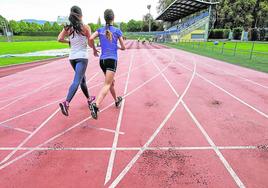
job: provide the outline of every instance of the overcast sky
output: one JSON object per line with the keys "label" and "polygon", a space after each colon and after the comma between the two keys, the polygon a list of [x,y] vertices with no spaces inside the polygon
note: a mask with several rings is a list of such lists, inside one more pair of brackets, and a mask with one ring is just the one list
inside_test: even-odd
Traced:
{"label": "overcast sky", "polygon": [[93,22],[96,23],[99,16],[103,19],[103,13],[105,9],[110,8],[114,10],[116,18],[115,19],[116,22],[126,22],[132,19],[141,20],[143,15],[144,15],[148,12],[147,5],[150,4],[152,5],[151,11],[153,16],[156,17],[157,15],[156,8],[158,0],[0,0],[0,14],[9,20],[13,19],[18,21],[22,19],[39,19],[51,21],[56,21],[58,16],[68,16],[71,6],[76,5],[80,6],[82,8],[84,20],[85,23]]}

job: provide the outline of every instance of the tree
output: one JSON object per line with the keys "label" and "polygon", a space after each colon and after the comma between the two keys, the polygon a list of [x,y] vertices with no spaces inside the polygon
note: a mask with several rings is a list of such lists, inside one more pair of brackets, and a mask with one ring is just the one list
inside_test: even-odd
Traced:
{"label": "tree", "polygon": [[19,22],[20,32],[27,32],[28,30],[28,26],[26,22],[22,21]]}
{"label": "tree", "polygon": [[91,23],[88,24],[91,29],[91,31],[92,33],[96,31],[98,28],[97,29],[97,24]]}
{"label": "tree", "polygon": [[59,32],[63,29],[62,28],[57,22],[54,22],[51,28],[52,31]]}
{"label": "tree", "polygon": [[45,22],[45,24],[43,26],[43,31],[51,31],[51,26],[50,22]]}
{"label": "tree", "polygon": [[120,27],[122,32],[124,32],[128,31],[128,24],[123,22],[121,22]]}
{"label": "tree", "polygon": [[9,23],[10,27],[15,35],[19,34],[21,31],[19,23],[17,21],[11,20]]}
{"label": "tree", "polygon": [[265,26],[265,20],[267,20],[268,12],[268,1],[266,0],[221,0],[219,4],[217,5],[216,10],[216,15],[217,19],[216,24],[215,24],[217,28],[231,28],[242,27],[246,28],[263,27]]}
{"label": "tree", "polygon": [[0,15],[0,33],[3,33],[3,28],[2,24],[3,22],[7,23],[7,21],[4,17]]}
{"label": "tree", "polygon": [[133,20],[131,20],[127,23],[127,27],[129,32],[138,32],[142,31],[142,27],[143,23],[142,21],[136,21],[132,19]]}
{"label": "tree", "polygon": [[99,16],[97,23],[97,24],[100,28],[102,24],[101,22],[101,18]]}

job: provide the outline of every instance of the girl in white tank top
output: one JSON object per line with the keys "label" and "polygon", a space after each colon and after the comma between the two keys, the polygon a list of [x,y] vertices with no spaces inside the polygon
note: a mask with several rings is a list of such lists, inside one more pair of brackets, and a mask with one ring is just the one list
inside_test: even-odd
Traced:
{"label": "girl in white tank top", "polygon": [[[66,100],[59,104],[61,110],[64,115],[67,116],[69,115],[69,105],[74,96],[78,89],[79,84],[83,92],[87,99],[87,103],[88,107],[95,99],[95,96],[90,96],[88,90],[86,82],[86,77],[85,75],[88,62],[88,44],[93,50],[95,56],[98,56],[98,52],[95,47],[93,42],[90,40],[91,32],[90,27],[82,23],[82,11],[78,6],[73,6],[69,17],[70,25],[67,25],[58,36],[58,41],[64,43],[69,43],[71,50],[69,56],[70,63],[75,72],[74,80],[71,86],[70,86]],[[68,36],[69,40],[64,39]]]}

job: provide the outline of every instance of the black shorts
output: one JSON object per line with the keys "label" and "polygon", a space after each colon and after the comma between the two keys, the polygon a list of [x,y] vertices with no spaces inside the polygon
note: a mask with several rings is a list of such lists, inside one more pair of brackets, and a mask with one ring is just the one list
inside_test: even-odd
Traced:
{"label": "black shorts", "polygon": [[101,59],[100,62],[100,66],[101,68],[104,73],[105,74],[107,70],[114,72],[116,72],[117,68],[117,61],[114,59]]}

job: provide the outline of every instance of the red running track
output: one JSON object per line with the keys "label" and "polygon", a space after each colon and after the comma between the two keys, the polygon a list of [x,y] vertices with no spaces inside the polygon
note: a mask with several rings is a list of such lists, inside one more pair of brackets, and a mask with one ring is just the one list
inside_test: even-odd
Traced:
{"label": "red running track", "polygon": [[[105,99],[98,121],[92,120],[83,95],[79,90],[71,105],[69,118],[62,116],[58,109],[58,102],[63,100],[74,75],[67,59],[60,60],[8,76],[0,79],[0,177],[1,187],[25,187],[29,188],[40,187],[82,187],[218,187],[244,187],[267,188],[268,182],[268,75],[205,57],[174,49],[170,49],[157,44],[143,44],[132,41],[127,41],[128,50],[120,53],[119,69],[117,73],[116,86],[118,93],[125,96],[121,109],[116,109],[110,96]],[[97,95],[104,80],[96,58],[92,57],[87,72],[88,86],[92,94]]]}

